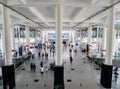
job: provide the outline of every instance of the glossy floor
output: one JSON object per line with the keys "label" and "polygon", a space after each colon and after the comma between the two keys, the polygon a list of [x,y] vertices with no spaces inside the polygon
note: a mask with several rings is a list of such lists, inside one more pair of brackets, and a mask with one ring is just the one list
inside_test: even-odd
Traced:
{"label": "glossy floor", "polygon": [[[100,70],[96,70],[97,66],[94,66],[96,65],[90,63],[86,58],[86,55],[81,53],[79,50],[76,55],[73,52],[73,61],[72,65],[70,64],[69,57],[69,51],[67,50],[62,52],[63,55],[62,55],[64,66],[64,75],[65,89],[106,89],[102,87],[99,82],[100,82]],[[17,71],[16,72],[16,89],[53,89],[53,84],[54,78],[53,80],[54,74],[53,76],[53,71],[49,70],[48,69],[48,73],[44,73],[43,76],[41,75],[40,70],[40,63],[41,59],[39,58],[38,57],[37,52],[39,51],[35,50],[34,49],[35,56],[36,54],[35,59],[31,59],[30,61],[26,63]],[[35,73],[30,71],[30,63],[33,62],[36,64],[37,68],[36,72]],[[112,89],[120,89],[120,77],[118,80],[117,85],[115,85],[114,80],[114,78],[113,77]],[[50,63],[54,61],[54,59],[52,55],[50,56],[49,54],[49,58],[48,61],[45,61],[44,66],[49,66]],[[68,82],[67,80],[72,80]],[[3,89],[2,86],[0,89]]]}

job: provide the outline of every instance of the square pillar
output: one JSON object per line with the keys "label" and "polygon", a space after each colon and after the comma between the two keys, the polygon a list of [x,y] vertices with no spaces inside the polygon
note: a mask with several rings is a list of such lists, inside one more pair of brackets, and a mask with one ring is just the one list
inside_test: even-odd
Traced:
{"label": "square pillar", "polygon": [[112,86],[112,82],[111,84],[112,80],[112,74],[113,66],[111,65],[102,64],[101,71],[101,76],[100,83],[103,87],[107,88],[111,88]]}
{"label": "square pillar", "polygon": [[12,65],[8,65],[2,66],[2,70],[3,84],[3,89],[8,89],[7,86],[9,86],[9,89],[14,89],[15,85],[16,85],[15,82],[15,69],[13,63]]}
{"label": "square pillar", "polygon": [[55,87],[59,86],[62,87],[63,87],[62,89],[64,89],[64,72],[64,67],[62,66],[55,66],[54,68],[54,89],[57,89]]}

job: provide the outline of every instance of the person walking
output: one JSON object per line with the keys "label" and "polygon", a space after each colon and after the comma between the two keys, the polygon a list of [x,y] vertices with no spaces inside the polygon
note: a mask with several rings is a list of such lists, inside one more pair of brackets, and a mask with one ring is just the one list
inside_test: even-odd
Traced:
{"label": "person walking", "polygon": [[39,50],[38,55],[38,57],[41,57],[41,54]]}
{"label": "person walking", "polygon": [[72,55],[72,49],[71,48],[69,49],[70,55]]}
{"label": "person walking", "polygon": [[36,70],[36,66],[34,62],[33,64],[33,70],[35,73]]}
{"label": "person walking", "polygon": [[45,71],[47,74],[48,70],[47,65],[45,68]]}
{"label": "person walking", "polygon": [[45,55],[43,51],[42,53],[42,62],[44,59],[44,55]]}
{"label": "person walking", "polygon": [[30,67],[31,73],[33,70],[33,62],[32,64],[31,62]]}
{"label": "person walking", "polygon": [[119,74],[118,71],[118,67],[115,67],[114,70],[114,75],[115,83],[117,86],[117,82]]}
{"label": "person walking", "polygon": [[72,56],[70,56],[70,62],[72,65],[73,60]]}
{"label": "person walking", "polygon": [[43,61],[41,61],[40,64],[41,67],[43,67]]}
{"label": "person walking", "polygon": [[49,53],[45,52],[45,60],[48,60],[48,54]]}
{"label": "person walking", "polygon": [[50,55],[51,57],[52,48],[51,46],[50,49]]}
{"label": "person walking", "polygon": [[40,71],[41,73],[42,76],[44,72],[44,67],[41,67]]}
{"label": "person walking", "polygon": [[54,59],[55,49],[52,50],[53,54],[53,57]]}

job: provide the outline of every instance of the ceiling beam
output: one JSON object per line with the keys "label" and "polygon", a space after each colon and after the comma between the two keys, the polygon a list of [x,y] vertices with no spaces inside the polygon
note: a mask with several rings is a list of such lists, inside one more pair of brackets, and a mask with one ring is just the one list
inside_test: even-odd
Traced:
{"label": "ceiling beam", "polygon": [[72,27],[73,28],[74,28],[82,24],[87,21],[100,14],[114,6],[118,4],[119,2],[120,4],[120,0],[118,0],[118,1],[114,3],[108,7],[105,8],[101,10],[90,16],[85,19],[81,22],[80,22]]}
{"label": "ceiling beam", "polygon": [[[23,4],[13,4],[11,3],[9,4],[9,6],[15,6],[15,7],[46,7],[46,6],[53,6],[57,4],[55,2],[41,2],[40,0],[38,3],[26,3],[25,0],[20,0],[21,3],[23,3]],[[97,4],[94,4],[94,6],[93,5],[92,3],[83,3],[81,2],[81,3],[77,3],[77,2],[76,3],[68,2],[69,1],[62,3],[63,6],[71,6],[71,7],[106,7],[106,6],[109,6],[109,4],[104,4],[104,5],[97,5]],[[100,0],[97,0],[100,1]],[[85,1],[85,0],[84,0]],[[95,2],[94,2],[95,3]],[[25,3],[25,4],[24,4]]]}
{"label": "ceiling beam", "polygon": [[[75,20],[67,19],[63,19],[62,22],[71,22],[69,23],[73,22],[77,22],[76,23],[81,21],[83,20]],[[44,21],[50,23],[51,22],[55,22],[55,19],[45,19]],[[34,20],[37,22],[43,22],[39,20],[38,20]]]}
{"label": "ceiling beam", "polygon": [[[46,26],[48,26],[48,23],[44,21],[44,19],[40,12],[37,11],[35,7],[28,7],[33,14],[42,21],[45,25]],[[25,6],[26,4],[25,0],[20,0]]]}
{"label": "ceiling beam", "polygon": [[96,4],[101,0],[92,0],[92,4]]}
{"label": "ceiling beam", "polygon": [[38,11],[33,7],[29,7],[30,11],[38,18],[40,19],[38,20],[40,20],[46,25],[44,26],[48,26],[50,25],[46,22],[45,21],[43,17],[39,11]]}
{"label": "ceiling beam", "polygon": [[37,24],[38,25],[42,28],[44,27],[40,24],[36,22],[30,18],[24,15],[16,10],[12,8],[6,4],[5,4],[1,1],[0,0],[0,4],[9,9],[12,11],[13,11],[19,15],[27,19],[28,20],[32,21],[32,22]]}
{"label": "ceiling beam", "polygon": [[82,15],[83,17],[83,13],[84,15],[87,10],[87,8],[83,8],[75,15],[74,16],[72,19],[73,20],[78,20],[78,17],[79,19]]}
{"label": "ceiling beam", "polygon": [[19,0],[21,3],[26,4],[26,1],[24,0]]}
{"label": "ceiling beam", "polygon": [[[54,6],[56,4],[45,4],[39,3],[41,4],[29,4],[23,5],[19,4],[15,5],[10,5],[8,6],[17,7],[44,7],[48,6],[46,7],[50,6]],[[74,4],[70,3],[72,4],[69,3],[67,4],[63,4],[63,6],[67,6],[76,7],[105,7],[110,5],[94,5],[94,6],[91,4],[87,5],[89,4],[81,5],[83,4]]]}
{"label": "ceiling beam", "polygon": [[[74,22],[78,21],[81,22],[83,20],[80,21],[81,17],[81,16],[85,16],[83,14],[87,11],[87,7],[86,7],[82,8],[82,9],[78,11],[79,12],[75,14],[73,18],[72,16],[72,21],[69,25],[69,26],[73,26],[74,24]],[[82,19],[83,19],[83,18],[82,17]]]}
{"label": "ceiling beam", "polygon": [[106,13],[108,12],[102,12],[104,13],[100,13],[100,14],[95,16],[92,18],[90,19],[92,20],[101,19],[109,14]]}

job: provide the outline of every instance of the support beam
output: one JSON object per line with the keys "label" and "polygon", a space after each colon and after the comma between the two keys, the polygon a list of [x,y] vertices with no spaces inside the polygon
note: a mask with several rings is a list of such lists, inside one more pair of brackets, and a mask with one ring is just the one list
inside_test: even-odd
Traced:
{"label": "support beam", "polygon": [[109,13],[108,18],[108,28],[106,36],[107,36],[106,39],[107,37],[106,42],[106,47],[107,51],[106,49],[106,55],[105,64],[112,65],[112,60],[114,49],[115,44],[114,46],[115,42],[114,44],[115,36],[115,28],[114,30],[115,26],[115,8],[113,7],[109,9],[108,12]]}
{"label": "support beam", "polygon": [[[11,22],[9,9],[3,6],[3,25],[4,33],[5,47],[5,65],[11,65],[12,63],[12,52],[11,54],[12,47],[11,49],[12,45],[11,47],[12,42],[11,44],[12,40],[12,30],[11,32],[12,28],[11,30],[10,27]],[[7,4],[7,0],[3,0],[5,1],[3,2]]]}
{"label": "support beam", "polygon": [[104,24],[103,33],[102,46],[102,57],[106,57],[106,33],[107,29],[106,24]]}
{"label": "support beam", "polygon": [[30,11],[40,20],[45,24],[45,27],[50,25],[46,22],[45,22],[43,17],[41,13],[38,12],[40,11],[38,11],[33,7],[29,7]]}
{"label": "support beam", "polygon": [[56,52],[56,60],[55,61],[56,65],[62,65],[62,6],[59,4],[57,4],[55,9],[56,15],[56,48],[55,46]]}
{"label": "support beam", "polygon": [[64,67],[62,65],[62,27],[63,29],[62,24],[62,7],[60,3],[59,3],[57,4],[56,5],[55,10],[56,14],[55,12],[56,24],[56,48],[55,46],[56,54],[55,64],[54,71],[54,89],[56,89],[57,86],[59,88],[61,85],[61,89],[64,89]]}
{"label": "support beam", "polygon": [[87,41],[90,46],[91,42],[91,36],[92,32],[92,28],[91,25],[88,29],[88,39],[87,40],[89,41]]}
{"label": "support beam", "polygon": [[[28,7],[32,13],[36,16],[43,22],[44,22],[45,25],[48,26],[48,23],[44,21],[44,19],[42,15],[41,16],[41,12],[40,14],[35,7]],[[26,1],[24,0],[19,0],[25,5],[26,5]]]}
{"label": "support beam", "polygon": [[[114,27],[115,23],[115,10],[114,9],[116,8],[113,7],[109,9],[108,12],[109,13],[108,18],[108,26],[107,33],[106,37],[107,35],[106,40],[106,47],[107,51],[106,49],[106,55],[105,64],[102,64],[101,69],[101,77],[100,82],[103,87],[107,88],[111,88],[112,84],[112,72],[113,68],[112,63],[112,59],[114,50],[114,46],[115,42],[114,43],[115,37],[115,31]],[[113,4],[114,2],[114,0],[110,0],[110,3]]]}
{"label": "support beam", "polygon": [[84,14],[87,10],[87,8],[85,7],[83,8],[75,15],[74,16],[72,19],[75,21],[79,19],[77,18],[81,18],[79,17],[83,15],[81,14]]}
{"label": "support beam", "polygon": [[26,36],[26,46],[27,44],[29,49],[30,47],[30,31],[29,27],[25,26]]}
{"label": "support beam", "polygon": [[12,39],[11,42],[12,46],[11,46],[13,51],[14,49],[15,51],[15,44],[14,31],[14,24],[12,19],[11,22],[10,26],[12,37],[11,35]]}

